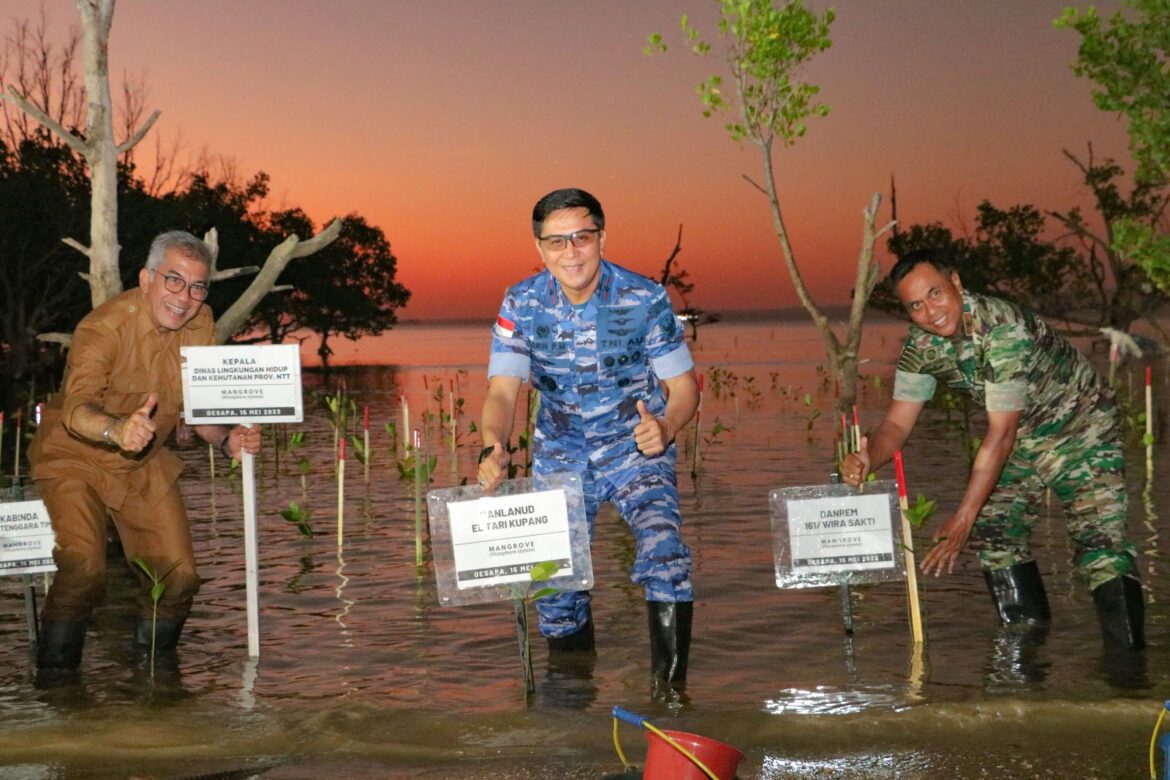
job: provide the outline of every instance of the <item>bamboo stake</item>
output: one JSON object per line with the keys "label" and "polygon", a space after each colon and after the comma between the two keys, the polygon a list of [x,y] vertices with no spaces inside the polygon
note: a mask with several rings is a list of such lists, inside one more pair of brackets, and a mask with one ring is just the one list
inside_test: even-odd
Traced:
{"label": "bamboo stake", "polygon": [[912,530],[906,512],[908,508],[908,501],[902,454],[900,450],[894,453],[894,461],[899,500],[903,541],[903,549],[906,571],[912,632],[915,644],[921,644],[923,640],[923,633],[917,583],[915,555],[913,549]]}
{"label": "bamboo stake", "polygon": [[364,480],[367,486],[369,482],[371,453],[369,439],[369,405],[365,404],[363,410],[363,428]]}
{"label": "bamboo stake", "polygon": [[451,439],[450,446],[453,459],[456,454],[457,423],[456,419],[455,390],[455,384],[454,380],[450,380],[449,384],[450,392],[448,400],[450,424],[450,435]]}
{"label": "bamboo stake", "polygon": [[337,510],[337,530],[338,548],[340,552],[343,543],[344,488],[345,462],[345,440],[343,436],[339,441],[337,471],[337,493],[338,497]]}
{"label": "bamboo stake", "polygon": [[18,483],[20,471],[20,445],[22,421],[22,409],[18,408],[16,412],[15,421],[15,436],[14,453],[13,476],[13,484]]}
{"label": "bamboo stake", "polygon": [[697,473],[699,456],[699,451],[701,440],[701,420],[703,396],[705,374],[698,375],[698,384],[699,398],[695,416],[695,433],[694,446],[692,452],[692,464],[691,475],[693,480],[697,477]]}
{"label": "bamboo stake", "polygon": [[845,458],[850,452],[849,435],[847,422],[845,414],[841,412],[840,417],[840,426],[836,434],[838,472],[843,467]]}
{"label": "bamboo stake", "polygon": [[1152,387],[1152,379],[1151,366],[1147,365],[1146,370],[1145,401],[1146,417],[1145,422],[1147,469],[1147,477],[1152,479],[1153,467],[1153,410]]}
{"label": "bamboo stake", "polygon": [[422,471],[423,467],[422,460],[424,456],[422,450],[422,439],[419,430],[413,431],[414,447],[413,457],[414,461],[415,514],[416,568],[421,569],[423,565],[422,526],[421,499],[422,491]]}
{"label": "bamboo stake", "polygon": [[861,448],[861,436],[859,420],[859,415],[857,406],[853,404],[852,411],[852,435],[851,442],[852,452],[859,452]]}
{"label": "bamboo stake", "polygon": [[408,402],[405,396],[400,396],[400,401],[402,417],[403,454],[405,459],[409,454],[411,446],[410,437],[410,426],[409,428],[410,419]]}

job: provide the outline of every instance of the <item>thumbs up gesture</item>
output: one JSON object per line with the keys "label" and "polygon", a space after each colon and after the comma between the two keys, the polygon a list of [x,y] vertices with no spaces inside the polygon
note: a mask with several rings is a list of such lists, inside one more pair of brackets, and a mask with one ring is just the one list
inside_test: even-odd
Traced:
{"label": "thumbs up gesture", "polygon": [[857,452],[851,453],[846,456],[842,465],[842,478],[844,482],[854,487],[858,487],[867,478],[870,468],[870,459],[868,451],[868,436],[862,436],[860,440],[860,448]]}
{"label": "thumbs up gesture", "polygon": [[144,404],[127,417],[119,424],[115,425],[111,435],[121,449],[130,452],[139,452],[149,445],[154,436],[156,426],[151,417],[157,405],[158,398],[157,393],[150,393]]}
{"label": "thumbs up gesture", "polygon": [[650,456],[658,455],[664,451],[670,442],[670,438],[667,434],[667,424],[665,420],[654,416],[647,408],[643,400],[637,400],[637,407],[640,419],[634,430],[634,434],[637,448],[643,455]]}

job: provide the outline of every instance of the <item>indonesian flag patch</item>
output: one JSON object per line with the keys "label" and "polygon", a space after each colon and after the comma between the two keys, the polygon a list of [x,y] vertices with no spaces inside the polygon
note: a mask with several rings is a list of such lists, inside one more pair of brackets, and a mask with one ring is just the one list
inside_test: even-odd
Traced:
{"label": "indonesian flag patch", "polygon": [[514,335],[516,324],[502,316],[498,316],[494,328],[495,332],[499,337],[507,339]]}

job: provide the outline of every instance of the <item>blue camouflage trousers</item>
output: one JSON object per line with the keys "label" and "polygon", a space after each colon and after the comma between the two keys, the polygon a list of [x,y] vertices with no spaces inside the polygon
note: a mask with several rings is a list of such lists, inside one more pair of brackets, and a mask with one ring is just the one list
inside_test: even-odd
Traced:
{"label": "blue camouflage trousers", "polygon": [[[680,537],[681,517],[673,458],[665,458],[641,464],[637,468],[621,468],[616,474],[602,474],[588,468],[581,472],[589,533],[592,540],[596,515],[603,501],[615,506],[633,533],[635,541],[635,559],[630,575],[631,581],[644,587],[646,600],[671,603],[693,601],[693,594],[690,580],[691,553]],[[583,628],[590,616],[590,594],[586,591],[556,593],[536,601],[541,633],[549,637],[565,637]]]}

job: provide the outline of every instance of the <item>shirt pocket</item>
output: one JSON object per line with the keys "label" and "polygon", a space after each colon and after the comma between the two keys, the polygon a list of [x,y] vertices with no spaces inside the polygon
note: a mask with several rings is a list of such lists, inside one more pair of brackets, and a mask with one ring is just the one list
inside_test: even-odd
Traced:
{"label": "shirt pocket", "polygon": [[145,401],[147,396],[152,390],[153,380],[146,371],[138,370],[116,371],[110,377],[110,389],[104,404],[107,411],[118,414],[129,414],[137,410]]}

